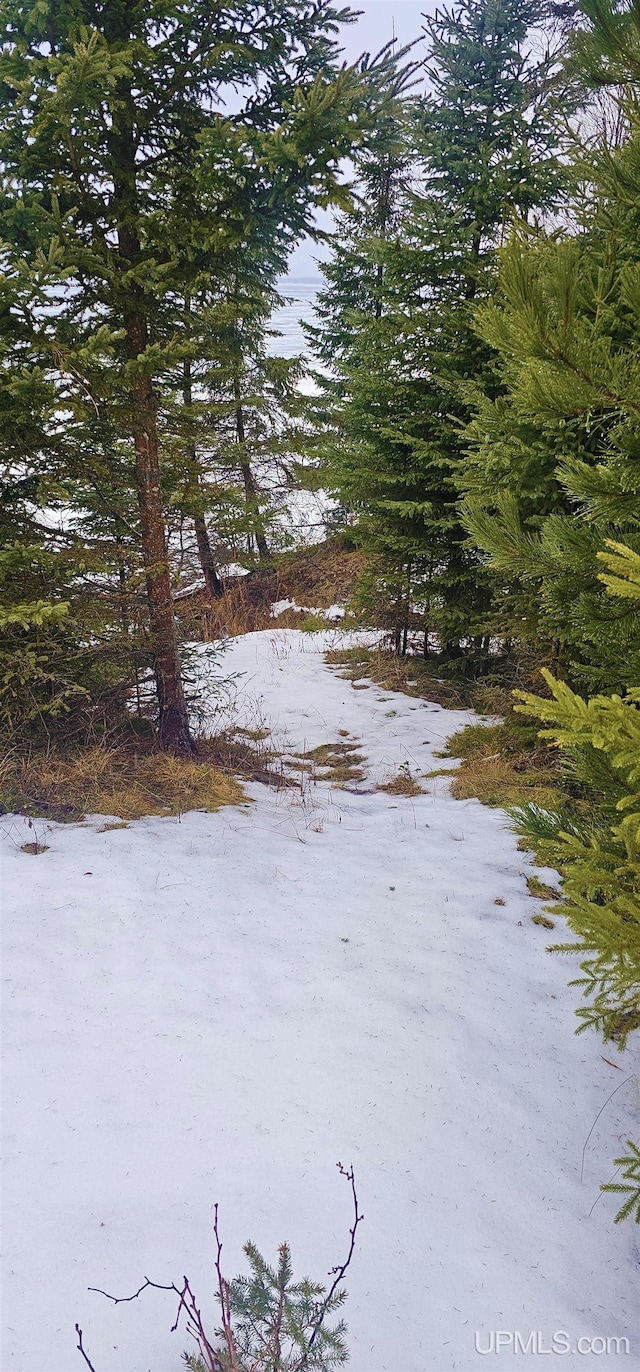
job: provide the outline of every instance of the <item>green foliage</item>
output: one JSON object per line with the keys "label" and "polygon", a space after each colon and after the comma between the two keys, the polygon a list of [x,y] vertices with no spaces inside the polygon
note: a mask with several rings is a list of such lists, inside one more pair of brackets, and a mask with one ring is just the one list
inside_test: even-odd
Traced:
{"label": "green foliage", "polygon": [[67,549],[47,546],[43,537],[40,543],[22,542],[7,544],[0,553],[0,729],[20,745],[62,735],[96,736],[123,719],[128,692],[149,664],[144,636],[136,632],[133,620],[124,629],[121,616],[123,606],[117,593],[109,584],[109,564],[89,546],[75,541]]}
{"label": "green foliage", "polygon": [[[574,222],[550,234],[521,224],[502,253],[498,293],[477,312],[478,331],[498,356],[499,391],[469,394],[476,414],[467,428],[468,449],[459,482],[465,493],[463,519],[473,539],[489,555],[494,632],[530,647],[554,672],[544,671],[550,698],[519,692],[520,709],[544,722],[542,733],[560,752],[564,777],[559,803],[521,802],[512,809],[516,828],[544,862],[559,869],[563,879],[562,902],[551,907],[565,917],[577,940],[557,948],[581,957],[581,976],[575,980],[587,1001],[578,1011],[580,1029],[595,1028],[622,1049],[640,1022],[640,489],[636,470],[640,441],[640,300],[637,251],[640,199],[640,120],[638,114],[640,23],[637,5],[584,0],[587,27],[574,38],[573,70],[589,82],[615,88],[620,112],[616,127],[603,122],[596,138],[573,152]],[[605,1186],[627,1197],[616,1219],[638,1215],[638,1147],[629,1143],[629,1154],[617,1160],[625,1179]],[[592,693],[588,699],[572,688],[581,682]]]}
{"label": "green foliage", "polygon": [[[251,1275],[234,1278],[229,1287],[232,1324],[241,1367],[264,1368],[266,1372],[295,1372],[300,1366],[312,1372],[324,1372],[344,1364],[349,1359],[345,1340],[346,1326],[342,1319],[332,1326],[324,1323],[318,1328],[318,1316],[324,1305],[326,1315],[331,1317],[343,1306],[346,1296],[344,1289],[337,1289],[328,1300],[325,1287],[308,1279],[294,1281],[290,1249],[286,1243],[279,1247],[277,1266],[270,1266],[251,1242],[244,1247]],[[311,1335],[318,1330],[311,1345]]]}
{"label": "green foliage", "polygon": [[625,698],[598,696],[587,701],[545,672],[552,695],[548,700],[525,693],[518,693],[525,703],[517,708],[540,717],[547,727],[541,733],[562,747],[570,770],[591,798],[593,815],[573,820],[565,814],[522,809],[513,812],[518,831],[533,842],[545,861],[563,871],[563,912],[580,942],[562,946],[561,950],[588,955],[581,962],[582,977],[577,980],[590,1004],[578,1010],[582,1030],[591,1026],[623,1048],[632,1030],[640,1028],[640,755],[640,691],[634,689]]}
{"label": "green foliage", "polygon": [[312,612],[307,612],[300,621],[298,627],[304,632],[312,633],[326,630],[327,622],[323,617]]}
{"label": "green foliage", "polygon": [[491,353],[473,330],[474,304],[492,290],[495,248],[507,218],[556,201],[562,177],[554,151],[558,141],[555,98],[548,82],[556,61],[548,50],[541,63],[526,46],[529,27],[542,18],[539,7],[522,0],[495,5],[484,0],[469,0],[452,10],[440,10],[428,22],[431,95],[391,106],[376,141],[358,165],[362,200],[340,223],[340,239],[326,271],[327,287],[320,299],[318,327],[309,331],[321,359],[333,373],[318,379],[328,402],[317,406],[327,478],[373,561],[364,598],[378,605],[402,652],[412,626],[436,635],[444,656],[453,657],[474,646],[477,655],[489,647],[483,632],[487,606],[485,579],[476,549],[470,546],[459,516],[457,473],[461,458],[461,426],[469,416],[467,392],[472,381],[492,386]]}
{"label": "green foliage", "polygon": [[601,1186],[602,1191],[626,1196],[625,1200],[615,1217],[615,1222],[618,1223],[634,1215],[636,1222],[640,1224],[640,1148],[629,1139],[627,1143],[628,1153],[614,1160],[617,1168],[621,1168],[624,1180],[606,1183]]}
{"label": "green foliage", "polygon": [[636,469],[640,438],[640,321],[637,250],[638,208],[640,204],[640,123],[634,93],[624,100],[625,136],[618,147],[609,146],[605,138],[575,166],[585,180],[577,207],[578,225],[568,237],[520,228],[502,254],[498,297],[478,310],[477,325],[484,339],[498,352],[502,394],[476,396],[476,416],[466,431],[470,447],[460,479],[466,494],[464,520],[475,541],[489,554],[494,576],[496,623],[500,632],[537,642],[544,662],[559,661],[590,690],[623,689],[640,681],[638,605],[627,591],[627,604],[608,596],[598,560],[610,541],[626,545],[628,559],[640,551],[640,508]]}
{"label": "green foliage", "polygon": [[[215,4],[197,0],[184,8],[165,0],[152,6],[108,0],[102,5],[0,0],[1,54],[0,156],[5,174],[0,197],[0,414],[4,422],[0,458],[2,535],[20,506],[19,540],[64,560],[63,584],[76,552],[76,577],[70,576],[70,594],[41,598],[71,607],[64,623],[57,608],[40,627],[15,607],[12,632],[27,638],[8,642],[23,660],[22,674],[38,676],[35,699],[48,709],[45,677],[85,684],[72,662],[77,650],[113,665],[113,642],[120,639],[122,700],[141,652],[154,668],[161,741],[184,752],[191,747],[171,599],[171,567],[182,542],[183,520],[212,515],[221,524],[215,535],[223,547],[240,533],[261,542],[262,506],[249,461],[272,456],[278,423],[272,419],[274,396],[290,398],[296,382],[263,356],[266,321],[290,248],[313,224],[315,210],[345,199],[340,162],[365,135],[394,59],[343,67],[337,36],[350,11],[296,0]],[[91,588],[101,610],[92,625],[85,554],[94,573]],[[52,700],[67,700],[66,687],[49,682]],[[22,593],[14,607],[32,602]]]}

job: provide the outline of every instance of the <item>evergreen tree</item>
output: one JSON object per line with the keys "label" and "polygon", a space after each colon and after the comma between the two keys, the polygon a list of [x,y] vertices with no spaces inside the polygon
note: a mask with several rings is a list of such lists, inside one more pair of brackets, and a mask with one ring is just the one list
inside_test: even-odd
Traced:
{"label": "evergreen tree", "polygon": [[[301,401],[298,385],[303,364],[298,360],[269,356],[270,316],[281,299],[275,285],[267,282],[266,262],[260,282],[236,270],[228,287],[208,309],[196,304],[201,342],[199,360],[185,362],[189,400],[188,409],[178,404],[171,423],[178,437],[175,460],[178,483],[177,508],[194,517],[203,573],[202,528],[212,563],[211,529],[219,560],[249,564],[269,556],[269,537],[279,538],[278,523],[283,494],[294,478],[286,457],[298,443],[297,430]],[[184,399],[184,382],[178,389]]]}
{"label": "evergreen tree", "polygon": [[[542,860],[560,868],[563,874],[563,911],[579,943],[560,946],[559,951],[587,954],[581,964],[582,976],[577,982],[590,1003],[578,1011],[582,1029],[593,1027],[623,1048],[632,1032],[640,1028],[640,736],[640,687],[631,688],[623,697],[599,695],[586,701],[545,670],[544,674],[552,698],[544,699],[525,692],[516,693],[524,703],[516,708],[539,717],[546,726],[540,733],[564,751],[567,769],[587,801],[578,809],[549,814],[530,804],[513,812],[518,830],[535,846]],[[613,601],[631,602],[640,609],[640,554],[611,541],[599,554],[600,578]]]}
{"label": "evergreen tree", "polygon": [[[84,462],[86,435],[83,427],[80,451],[73,404],[52,377],[47,350],[34,345],[34,314],[46,307],[56,262],[37,254],[33,262],[8,269],[0,280],[0,405],[3,411],[0,438],[0,718],[6,734],[19,744],[59,732],[99,731],[117,714],[144,661],[133,610],[127,564],[138,559],[131,545],[130,526],[117,484],[120,455],[95,423],[92,435],[95,464],[102,463],[106,480],[88,479]],[[83,515],[74,520],[70,508],[77,500]]]}
{"label": "evergreen tree", "polygon": [[361,209],[342,220],[342,234],[348,246],[340,246],[327,273],[330,286],[321,298],[318,349],[321,359],[338,371],[338,377],[323,384],[334,400],[333,426],[351,441],[335,445],[330,477],[344,504],[353,511],[365,545],[381,558],[384,575],[404,588],[396,603],[405,619],[399,642],[406,642],[407,610],[419,608],[427,642],[429,630],[436,630],[444,656],[457,656],[481,626],[485,598],[479,561],[459,520],[456,476],[461,454],[460,425],[469,412],[465,389],[473,379],[492,385],[491,352],[478,338],[472,323],[474,303],[492,290],[496,246],[510,217],[556,203],[562,180],[557,158],[557,94],[550,92],[550,77],[557,65],[555,56],[534,57],[529,28],[540,17],[540,7],[518,0],[500,3],[479,0],[439,12],[429,23],[431,95],[388,121],[375,163],[362,166],[366,212]]}
{"label": "evergreen tree", "polygon": [[634,8],[621,9],[589,1],[582,8],[592,24],[575,42],[584,80],[611,87],[620,115],[614,142],[604,125],[598,138],[575,151],[572,179],[582,189],[575,205],[574,227],[568,234],[517,234],[503,254],[500,297],[479,313],[479,330],[499,355],[503,394],[496,402],[486,395],[477,400],[476,417],[466,433],[470,446],[463,479],[467,492],[465,523],[479,545],[487,551],[496,574],[503,631],[515,637],[529,636],[547,661],[554,655],[575,680],[594,690],[623,690],[640,682],[638,605],[629,599],[614,602],[605,594],[597,557],[609,538],[640,548],[640,510],[636,472],[640,396],[637,384],[640,314],[638,235],[640,208],[640,125],[637,102],[640,67],[636,49],[640,28]]}
{"label": "evergreen tree", "polygon": [[466,524],[479,544],[489,553],[501,587],[507,587],[503,631],[537,641],[541,654],[555,653],[568,671],[592,689],[623,689],[640,681],[640,627],[636,604],[611,602],[599,578],[598,554],[609,537],[640,548],[640,509],[635,456],[640,439],[637,373],[640,338],[637,248],[637,216],[632,197],[640,204],[640,183],[634,170],[639,138],[632,122],[629,140],[614,157],[606,149],[594,167],[600,178],[591,202],[594,227],[565,241],[516,237],[503,256],[502,301],[486,308],[479,317],[484,335],[502,355],[505,395],[497,401],[482,399],[468,435],[472,446],[465,473],[467,487]]}
{"label": "evergreen tree", "polygon": [[[637,96],[640,77],[640,18],[635,4],[620,9],[604,0],[584,0],[589,26],[575,44],[589,79],[617,85],[624,136],[613,148],[604,134],[579,164],[586,183],[581,222],[569,236],[517,236],[504,254],[501,301],[481,311],[481,332],[502,354],[505,395],[499,406],[483,401],[470,434],[474,445],[468,486],[483,495],[468,503],[467,522],[497,569],[541,605],[537,640],[554,634],[562,646],[565,669],[598,691],[588,699],[545,670],[550,699],[521,693],[522,709],[545,722],[543,734],[562,750],[569,782],[567,807],[555,814],[527,805],[515,811],[517,827],[545,860],[563,872],[563,912],[579,941],[560,948],[584,955],[578,981],[589,1003],[578,1011],[582,1028],[593,1027],[622,1048],[640,1024],[640,795],[640,485],[636,468],[640,445],[639,329],[640,325],[640,121]],[[626,1196],[618,1220],[638,1210],[638,1148],[632,1144],[622,1160],[625,1181],[605,1186]],[[503,436],[496,456],[495,433]]]}
{"label": "evergreen tree", "polygon": [[[164,380],[183,366],[180,334],[185,324],[185,302],[203,290],[243,241],[249,241],[261,215],[286,245],[305,229],[315,206],[340,195],[338,165],[352,146],[373,89],[354,69],[338,70],[337,28],[349,13],[299,0],[279,0],[267,8],[250,0],[214,7],[197,1],[186,10],[168,0],[150,9],[137,1],[49,0],[35,7],[24,0],[3,0],[0,10],[3,33],[1,147],[6,182],[1,206],[3,234],[12,263],[41,251],[50,258],[49,296],[35,326],[51,375],[62,379],[78,410],[84,403],[87,432],[85,470],[91,471],[95,457],[90,432],[96,416],[130,447],[144,566],[162,745],[179,752],[192,749],[182,688],[171,597],[159,422]],[[237,114],[226,113],[225,100],[232,90]]]}
{"label": "evergreen tree", "polygon": [[540,860],[562,869],[564,902],[561,911],[579,942],[560,946],[559,951],[582,954],[580,985],[590,1004],[578,1010],[582,1030],[592,1026],[624,1048],[630,1033],[640,1027],[640,864],[638,859],[640,724],[637,689],[622,697],[594,696],[588,702],[545,672],[552,694],[551,701],[522,693],[527,713],[534,713],[545,721],[544,735],[565,749],[571,774],[592,797],[593,810],[590,818],[568,812],[550,813],[529,805],[513,811],[517,830],[535,846]]}

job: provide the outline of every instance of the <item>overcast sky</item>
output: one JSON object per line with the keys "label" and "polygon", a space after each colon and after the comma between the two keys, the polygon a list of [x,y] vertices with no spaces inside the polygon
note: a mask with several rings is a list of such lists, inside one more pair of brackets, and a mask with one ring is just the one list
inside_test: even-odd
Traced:
{"label": "overcast sky", "polygon": [[[430,0],[351,0],[351,9],[362,12],[355,24],[343,27],[341,35],[347,61],[352,61],[365,51],[375,54],[395,36],[400,46],[413,41],[421,35],[424,12],[433,11],[434,5]],[[317,245],[308,241],[301,244],[291,256],[289,270],[290,275],[301,277],[318,275],[314,257],[325,255]],[[328,228],[331,222],[327,215],[325,223]]]}
{"label": "overcast sky", "polygon": [[359,0],[352,0],[351,9],[363,11],[356,24],[343,27],[343,41],[348,59],[356,58],[362,50],[377,51],[395,35],[401,45],[411,41],[420,35],[422,27],[422,13],[433,7],[422,0]]}

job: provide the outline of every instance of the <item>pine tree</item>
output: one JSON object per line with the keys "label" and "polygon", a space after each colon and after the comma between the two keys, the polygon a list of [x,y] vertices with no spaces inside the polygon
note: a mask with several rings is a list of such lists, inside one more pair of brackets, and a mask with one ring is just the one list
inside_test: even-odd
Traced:
{"label": "pine tree", "polygon": [[427,644],[430,629],[437,632],[443,655],[455,658],[481,627],[485,598],[479,561],[459,520],[457,476],[461,453],[459,429],[469,410],[465,390],[473,379],[492,385],[491,354],[472,329],[472,307],[492,289],[495,250],[504,226],[515,212],[523,216],[557,201],[562,179],[557,160],[557,95],[548,88],[556,57],[534,58],[528,29],[541,18],[540,7],[521,0],[479,0],[440,12],[429,22],[431,96],[389,119],[374,160],[361,169],[364,205],[342,221],[343,244],[327,271],[329,285],[321,300],[316,343],[321,359],[338,371],[338,379],[324,384],[334,397],[333,426],[351,441],[345,446],[336,441],[330,477],[343,503],[353,512],[362,538],[382,563],[382,579],[394,584],[400,642],[405,642],[410,609],[419,610]]}
{"label": "pine tree", "polygon": [[[515,826],[545,862],[560,869],[564,896],[557,907],[578,939],[556,949],[581,956],[581,975],[576,981],[588,1002],[579,1009],[580,1029],[595,1028],[622,1049],[640,1024],[640,537],[640,488],[636,471],[640,442],[639,340],[640,268],[637,248],[640,204],[640,127],[637,98],[640,75],[640,20],[636,6],[618,7],[605,0],[584,0],[589,27],[577,36],[575,49],[583,81],[617,86],[622,135],[612,144],[606,129],[574,159],[573,181],[579,188],[572,225],[562,233],[518,231],[502,256],[501,295],[478,312],[480,334],[500,355],[501,395],[476,395],[476,417],[468,429],[466,524],[495,569],[503,633],[530,640],[543,662],[554,646],[563,672],[598,692],[586,700],[572,685],[543,668],[549,699],[519,691],[520,710],[543,721],[542,735],[562,751],[568,800],[562,810],[550,812],[530,804],[514,809]],[[615,1161],[624,1177],[602,1187],[626,1198],[615,1220],[639,1213],[638,1147],[629,1141],[627,1154]]]}
{"label": "pine tree", "polygon": [[467,491],[465,523],[477,542],[489,555],[495,572],[504,633],[537,641],[543,658],[556,657],[573,679],[592,690],[623,690],[640,682],[638,605],[631,600],[612,602],[599,575],[598,556],[609,538],[640,549],[640,507],[636,467],[640,430],[640,395],[637,382],[640,339],[640,269],[637,246],[640,220],[640,124],[636,102],[640,72],[636,46],[640,27],[634,7],[624,10],[589,1],[583,8],[591,23],[575,42],[584,81],[611,87],[619,107],[615,141],[604,125],[598,139],[575,149],[571,178],[577,189],[573,226],[565,235],[518,232],[503,254],[500,297],[479,312],[479,330],[500,356],[501,397],[476,397],[476,417],[466,432],[469,445],[463,481]]}
{"label": "pine tree", "polygon": [[345,1363],[349,1359],[345,1341],[346,1327],[343,1318],[332,1326],[325,1321],[318,1325],[319,1312],[323,1309],[325,1317],[335,1315],[344,1303],[347,1294],[342,1286],[328,1296],[324,1286],[307,1278],[294,1280],[290,1247],[285,1243],[279,1247],[277,1267],[269,1265],[253,1243],[247,1243],[244,1248],[251,1270],[250,1277],[238,1276],[230,1285],[230,1310],[240,1359],[245,1366],[269,1367],[278,1372],[294,1372],[303,1367],[312,1372],[326,1372]]}
{"label": "pine tree", "polygon": [[482,399],[467,435],[473,447],[466,465],[466,524],[479,544],[488,552],[517,615],[505,616],[504,630],[512,635],[538,639],[543,655],[554,645],[565,668],[591,689],[623,689],[640,681],[638,606],[611,602],[599,578],[598,554],[609,537],[640,548],[640,508],[635,470],[640,398],[637,385],[639,333],[635,217],[629,206],[637,133],[633,130],[628,144],[613,157],[605,151],[599,174],[607,167],[608,193],[596,186],[596,227],[565,241],[516,237],[503,256],[502,302],[483,310],[480,319],[483,334],[502,353],[505,396],[497,401]]}
{"label": "pine tree", "polygon": [[[176,469],[180,487],[178,508],[196,515],[205,524],[207,541],[211,525],[219,555],[226,561],[253,564],[268,557],[271,535],[278,543],[280,507],[287,484],[294,480],[287,459],[296,443],[301,400],[298,385],[302,369],[301,360],[269,356],[270,316],[281,299],[275,285],[268,282],[265,262],[260,282],[236,269],[228,288],[207,312],[198,305],[201,359],[188,367],[190,402],[187,421],[192,440],[186,451],[178,445]],[[179,433],[184,427],[185,411],[178,404],[175,421]]]}
{"label": "pine tree", "polygon": [[577,1011],[582,1030],[592,1026],[623,1049],[631,1032],[640,1028],[640,795],[640,714],[637,708],[640,693],[637,689],[622,697],[595,696],[586,701],[545,671],[552,700],[518,692],[526,704],[520,708],[541,718],[547,724],[541,735],[562,746],[572,776],[592,800],[591,816],[566,812],[551,814],[528,805],[513,812],[518,831],[534,845],[541,859],[562,870],[564,903],[560,908],[580,942],[559,946],[559,951],[586,954],[581,964],[582,976],[577,982],[590,1003]]}
{"label": "pine tree", "polygon": [[[78,449],[73,407],[61,404],[61,391],[52,378],[46,349],[34,345],[33,314],[47,305],[55,261],[37,254],[33,261],[8,268],[0,279],[0,405],[2,412],[0,445],[0,720],[5,734],[20,745],[34,739],[49,739],[57,732],[100,731],[120,708],[142,662],[118,622],[126,612],[118,577],[118,556],[121,551],[126,522],[115,488],[117,460],[114,454],[108,465],[110,492],[88,481]],[[76,498],[85,512],[77,522],[69,518],[69,506]],[[102,437],[95,426],[92,439],[96,450]]]}
{"label": "pine tree", "polygon": [[[337,26],[349,16],[325,3],[310,7],[301,0],[280,0],[266,9],[252,0],[216,7],[197,1],[186,10],[167,1],[151,9],[136,0],[30,4],[23,0],[4,0],[0,8],[3,29],[1,148],[6,180],[2,206],[3,235],[13,262],[40,251],[52,254],[48,305],[36,322],[51,373],[84,404],[88,431],[97,415],[131,446],[162,744],[178,752],[192,750],[182,686],[173,612],[163,493],[164,468],[159,436],[163,380],[183,366],[180,338],[186,302],[222,269],[239,244],[250,238],[259,211],[288,244],[305,229],[314,206],[340,196],[338,168],[367,116],[373,89],[353,70],[338,71]],[[233,87],[238,114],[225,113],[224,97]],[[91,470],[94,450],[88,438],[85,464]]]}

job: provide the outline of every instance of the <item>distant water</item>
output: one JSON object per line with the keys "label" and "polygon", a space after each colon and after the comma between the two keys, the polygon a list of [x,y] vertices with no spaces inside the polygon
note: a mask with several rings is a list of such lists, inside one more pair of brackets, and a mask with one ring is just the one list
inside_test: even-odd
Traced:
{"label": "distant water", "polygon": [[281,336],[270,339],[268,350],[271,354],[284,357],[291,357],[301,353],[308,353],[308,347],[300,322],[314,323],[314,313],[313,308],[317,292],[322,287],[322,277],[308,277],[287,277],[280,281],[279,290],[290,302],[274,312],[271,321],[271,327],[278,330]]}

